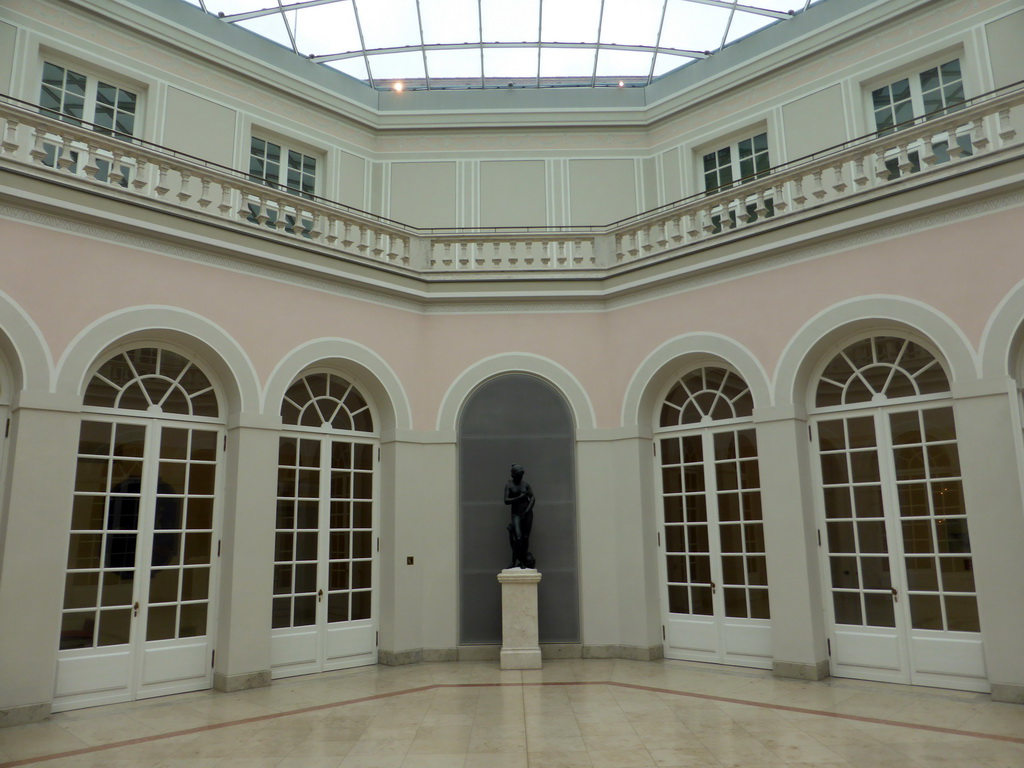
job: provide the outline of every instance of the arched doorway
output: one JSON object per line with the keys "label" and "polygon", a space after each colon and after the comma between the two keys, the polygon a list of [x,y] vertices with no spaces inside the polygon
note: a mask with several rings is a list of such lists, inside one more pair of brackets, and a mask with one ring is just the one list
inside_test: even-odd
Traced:
{"label": "arched doorway", "polygon": [[224,441],[221,410],[213,384],[201,367],[179,352],[157,347],[134,347],[107,359],[92,375],[85,391],[70,526],[54,711],[207,688],[211,686],[217,550],[220,525],[220,462]]}
{"label": "arched doorway", "polygon": [[832,675],[983,691],[988,690],[976,596],[967,513],[964,503],[955,422],[948,377],[942,363],[923,345],[906,338],[878,335],[850,343],[826,363],[814,385],[812,427],[819,460],[816,467],[823,566],[826,582]]}
{"label": "arched doorway", "polygon": [[660,405],[655,436],[658,465],[656,486],[662,512],[659,522],[659,570],[663,586],[661,593],[665,630],[664,651],[667,658],[709,661],[768,668],[771,664],[771,626],[756,437],[751,417],[753,402],[749,388],[740,375],[721,366],[707,366],[687,372],[672,384]]}
{"label": "arched doorway", "polygon": [[271,649],[272,676],[282,677],[376,663],[377,657],[377,517],[379,445],[376,421],[366,398],[353,383],[332,372],[311,372],[297,379],[286,391],[280,410],[285,429],[279,440]]}
{"label": "arched doorway", "polygon": [[541,643],[579,643],[580,638],[575,476],[575,431],[572,415],[564,398],[552,386],[537,377],[525,374],[504,374],[485,382],[468,398],[460,418],[458,432],[460,521],[459,530],[460,618],[459,641],[461,645],[501,643],[500,591],[496,575],[509,564],[511,554],[506,527],[510,514],[501,497],[512,463],[521,463],[538,499],[530,546],[543,577],[538,590],[539,631]]}

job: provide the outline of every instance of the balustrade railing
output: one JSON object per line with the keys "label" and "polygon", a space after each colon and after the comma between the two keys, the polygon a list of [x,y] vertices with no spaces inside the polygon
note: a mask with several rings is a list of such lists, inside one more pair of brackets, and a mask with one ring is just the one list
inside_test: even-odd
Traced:
{"label": "balustrade railing", "polygon": [[981,97],[945,113],[910,122],[883,136],[872,135],[772,169],[753,178],[610,225],[615,239],[615,263],[636,261],[701,243],[731,232],[742,230],[865,194],[872,190],[907,182],[942,167],[1020,143],[1015,126],[1024,112],[1024,88],[1018,86]]}
{"label": "balustrade railing", "polygon": [[1024,115],[1024,86],[1020,84],[969,101],[953,111],[908,123],[883,136],[872,135],[772,169],[726,188],[694,196],[603,227],[553,227],[422,230],[332,202],[266,184],[243,173],[163,148],[136,138],[87,125],[14,99],[0,97],[0,162],[10,168],[29,168],[124,197],[187,210],[196,218],[218,221],[323,250],[327,254],[390,265],[396,269],[430,273],[603,270],[624,263],[681,256],[705,243],[867,195],[881,188],[912,183],[939,170],[1022,143],[1016,128]]}

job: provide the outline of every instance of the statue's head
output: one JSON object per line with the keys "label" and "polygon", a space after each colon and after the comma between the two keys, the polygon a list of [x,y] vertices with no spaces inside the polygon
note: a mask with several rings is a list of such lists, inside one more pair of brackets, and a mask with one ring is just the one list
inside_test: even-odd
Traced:
{"label": "statue's head", "polygon": [[524,469],[521,465],[517,464],[512,464],[511,469],[511,474],[512,478],[518,482],[522,478],[525,473]]}

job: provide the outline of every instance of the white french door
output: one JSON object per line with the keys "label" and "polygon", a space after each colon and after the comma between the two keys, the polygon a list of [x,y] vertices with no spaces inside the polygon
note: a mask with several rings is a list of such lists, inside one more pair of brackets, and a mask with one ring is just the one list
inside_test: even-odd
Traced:
{"label": "white french door", "polygon": [[207,688],[212,684],[214,598],[217,575],[215,565],[219,524],[218,485],[218,451],[224,432],[212,425],[149,419],[86,417],[81,424],[72,512],[54,703],[54,711]]}
{"label": "white french door", "polygon": [[298,434],[280,438],[279,448],[272,642],[272,676],[283,677],[377,663],[376,557],[377,548],[375,517],[377,443],[343,437]]}
{"label": "white french door", "polygon": [[658,488],[662,504],[659,566],[663,585],[664,651],[667,658],[709,661],[767,668],[772,664],[771,631],[755,431],[751,426],[743,425],[660,435],[657,444],[660,466]]}
{"label": "white french door", "polygon": [[967,518],[964,505],[952,407],[939,403],[935,405],[864,409],[819,416],[814,423],[818,450],[823,570],[827,584],[832,675],[980,691],[989,691],[979,623]]}

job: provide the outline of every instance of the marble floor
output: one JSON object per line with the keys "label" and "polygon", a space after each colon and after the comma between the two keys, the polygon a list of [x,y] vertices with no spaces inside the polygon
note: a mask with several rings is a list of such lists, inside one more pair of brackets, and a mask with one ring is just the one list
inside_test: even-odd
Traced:
{"label": "marble floor", "polygon": [[0,767],[41,766],[48,768],[552,768],[714,767],[773,768],[804,766],[875,768],[1022,768],[1024,764],[1024,706],[993,703],[987,695],[836,679],[813,683],[776,679],[763,671],[671,661],[648,662],[566,660],[547,661],[540,671],[500,671],[496,662],[419,664],[396,668],[376,666],[277,681],[269,688],[228,694],[206,691],[56,714],[48,722],[0,729]]}

